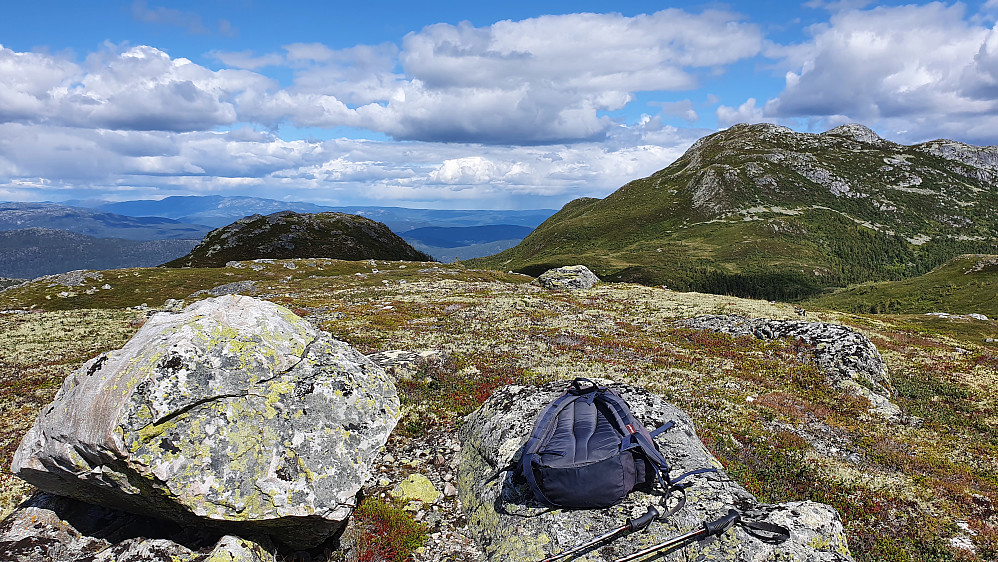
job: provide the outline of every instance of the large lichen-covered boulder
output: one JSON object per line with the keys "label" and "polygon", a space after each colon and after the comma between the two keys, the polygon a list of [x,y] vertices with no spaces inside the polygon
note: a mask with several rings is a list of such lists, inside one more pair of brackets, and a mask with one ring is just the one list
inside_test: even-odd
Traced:
{"label": "large lichen-covered boulder", "polygon": [[[540,410],[569,386],[568,380],[537,387],[509,386],[499,389],[461,426],[462,454],[458,479],[459,495],[473,534],[489,561],[540,560],[620,527],[627,518],[644,514],[649,505],[662,505],[661,493],[634,491],[618,505],[606,509],[580,510],[548,509],[534,501],[530,490],[501,469],[517,458]],[[696,560],[737,561],[749,560],[852,561],[840,518],[832,507],[814,502],[763,504],[725,474],[722,467],[697,438],[691,419],[681,410],[643,389],[602,381],[626,398],[637,420],[652,428],[671,420],[678,425],[656,438],[675,475],[691,470],[712,467],[718,471],[690,477],[686,506],[667,520],[652,524],[648,532],[634,533],[585,554],[577,560],[612,560],[638,551],[700,527],[705,520],[714,520],[736,507],[747,518],[783,525],[790,530],[790,539],[781,543],[766,542],[737,525],[717,538],[663,553],[662,561]]]}
{"label": "large lichen-covered boulder", "polygon": [[871,411],[889,420],[898,421],[901,416],[900,409],[890,401],[893,390],[887,367],[875,345],[864,335],[846,326],[831,323],[761,318],[748,318],[736,315],[703,315],[681,321],[682,326],[723,333],[734,336],[752,336],[763,340],[786,339],[797,340],[809,347],[812,361],[823,369],[830,384],[835,387],[868,400],[871,405]]}
{"label": "large lichen-covered boulder", "polygon": [[197,302],[178,314],[160,313],[152,316],[123,348],[92,359],[67,378],[52,404],[43,410],[15,453],[12,469],[18,476],[44,490],[112,508],[198,525],[208,524],[242,535],[264,533],[290,545],[317,545],[343,524],[356,503],[356,494],[369,473],[369,463],[398,421],[400,405],[394,384],[384,371],[344,342],[338,341],[281,306],[251,297],[231,295]]}
{"label": "large lichen-covered boulder", "polygon": [[548,270],[541,274],[536,280],[539,285],[547,289],[562,290],[573,290],[588,289],[600,281],[598,277],[584,265],[575,265],[573,266],[565,266]]}
{"label": "large lichen-covered boulder", "polygon": [[118,562],[136,560],[147,562],[274,562],[273,545],[260,544],[248,539],[231,535],[222,536],[203,529],[185,528],[162,520],[142,517],[95,506],[68,498],[41,493],[34,496],[0,524],[0,560],[15,560],[19,562]]}

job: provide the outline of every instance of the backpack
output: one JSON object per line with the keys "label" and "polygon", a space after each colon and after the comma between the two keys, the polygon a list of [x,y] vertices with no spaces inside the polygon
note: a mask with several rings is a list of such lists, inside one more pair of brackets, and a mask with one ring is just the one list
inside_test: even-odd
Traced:
{"label": "backpack", "polygon": [[[515,477],[525,481],[538,501],[550,507],[563,508],[601,508],[615,505],[634,489],[650,489],[657,482],[662,485],[666,493],[689,486],[678,483],[688,476],[716,470],[712,468],[694,470],[671,480],[668,463],[655,444],[654,437],[676,425],[672,421],[650,432],[632,414],[626,402],[619,394],[588,379],[575,378],[568,389],[541,411],[529,438],[521,450],[521,458],[513,467]],[[677,511],[685,502],[685,493],[679,504],[670,513]]]}

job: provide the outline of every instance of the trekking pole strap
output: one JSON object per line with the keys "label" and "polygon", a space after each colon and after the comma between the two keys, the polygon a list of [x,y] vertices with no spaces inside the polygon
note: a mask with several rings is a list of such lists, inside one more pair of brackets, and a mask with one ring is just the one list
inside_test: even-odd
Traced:
{"label": "trekking pole strap", "polygon": [[780,543],[784,542],[790,538],[790,529],[784,526],[764,521],[757,521],[741,519],[740,524],[748,534],[764,542],[771,543]]}

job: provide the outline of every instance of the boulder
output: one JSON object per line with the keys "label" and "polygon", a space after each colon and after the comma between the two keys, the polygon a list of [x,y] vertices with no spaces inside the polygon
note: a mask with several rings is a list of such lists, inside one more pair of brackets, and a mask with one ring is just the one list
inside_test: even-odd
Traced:
{"label": "boulder", "polygon": [[[458,481],[459,496],[472,532],[489,561],[539,560],[620,527],[627,518],[642,515],[650,505],[662,505],[661,493],[632,492],[623,502],[610,508],[590,510],[551,510],[535,502],[527,485],[516,482],[510,473],[501,470],[518,457],[540,410],[569,386],[568,380],[535,387],[509,386],[499,389],[461,425],[462,452]],[[656,438],[675,475],[696,469],[714,467],[717,471],[689,477],[688,504],[666,521],[655,522],[646,532],[632,534],[586,554],[584,560],[613,560],[700,527],[704,520],[714,520],[735,507],[747,517],[789,527],[791,538],[781,543],[764,542],[738,525],[716,538],[670,551],[655,560],[771,560],[852,561],[840,518],[833,508],[816,502],[795,502],[775,505],[758,503],[755,497],[726,475],[722,467],[697,438],[690,418],[682,411],[644,389],[602,381],[626,398],[636,418],[651,429],[672,419],[678,425]]]}
{"label": "boulder", "polygon": [[60,496],[38,494],[24,504],[13,514],[0,523],[0,559],[24,562],[77,562],[84,560],[95,562],[116,562],[139,559],[144,562],[193,562],[197,561],[240,562],[274,562],[273,546],[230,535],[223,536],[200,529],[186,529],[172,523],[102,508]]}
{"label": "boulder", "polygon": [[889,420],[898,420],[901,416],[900,409],[890,401],[893,389],[886,365],[875,345],[865,336],[845,326],[830,323],[750,318],[734,315],[704,315],[681,321],[682,325],[692,328],[724,333],[734,336],[752,336],[763,340],[784,339],[797,339],[811,349],[811,359],[824,370],[830,383],[834,386],[870,401],[872,411]]}
{"label": "boulder", "polygon": [[398,421],[400,405],[394,384],[384,371],[344,342],[338,341],[281,306],[251,297],[233,295],[200,301],[177,313],[155,313],[123,348],[90,360],[65,380],[53,403],[44,409],[15,452],[12,470],[23,479],[46,491],[120,510],[167,519],[194,526],[208,525],[240,535],[268,534],[289,545],[316,546],[341,527],[356,503],[356,494],[368,476],[370,462]]}
{"label": "boulder", "polygon": [[574,266],[567,266],[551,269],[540,275],[537,279],[537,283],[543,287],[548,289],[563,290],[575,290],[588,289],[601,280],[584,265],[576,265]]}

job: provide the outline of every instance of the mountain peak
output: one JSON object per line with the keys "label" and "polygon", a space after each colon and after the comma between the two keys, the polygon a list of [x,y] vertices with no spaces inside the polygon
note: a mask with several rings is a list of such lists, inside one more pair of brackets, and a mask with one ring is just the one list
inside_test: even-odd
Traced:
{"label": "mountain peak", "polygon": [[862,143],[879,144],[885,141],[871,129],[861,124],[855,123],[848,123],[831,129],[821,134],[828,136],[836,136],[848,138]]}

